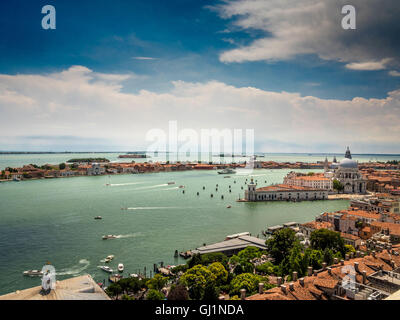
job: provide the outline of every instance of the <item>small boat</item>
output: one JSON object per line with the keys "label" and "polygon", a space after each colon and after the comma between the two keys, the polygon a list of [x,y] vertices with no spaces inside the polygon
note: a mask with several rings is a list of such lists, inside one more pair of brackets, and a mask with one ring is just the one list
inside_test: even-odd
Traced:
{"label": "small boat", "polygon": [[107,186],[111,186],[111,184],[109,183],[104,184]]}
{"label": "small boat", "polygon": [[123,272],[124,270],[124,265],[121,263],[119,263],[118,266],[118,270],[119,272]]}
{"label": "small boat", "polygon": [[110,275],[108,280],[112,283],[116,283],[117,282],[123,278],[123,276],[118,274],[113,274],[115,275]]}
{"label": "small boat", "polygon": [[218,171],[218,174],[232,174],[236,173],[236,171],[230,168],[225,168],[227,169],[224,169],[220,171]]}
{"label": "small boat", "polygon": [[224,178],[231,178],[231,176],[224,176]]}
{"label": "small boat", "polygon": [[101,238],[104,240],[110,239],[114,239],[118,237],[115,235],[105,235]]}
{"label": "small boat", "polygon": [[231,208],[231,205],[229,205],[225,208]]}
{"label": "small boat", "polygon": [[112,273],[113,271],[110,267],[106,266],[101,266],[100,269],[102,269],[104,271],[108,273]]}
{"label": "small boat", "polygon": [[172,181],[173,182],[169,182],[166,184],[171,185],[175,184],[176,183]]}
{"label": "small boat", "polygon": [[106,263],[108,263],[114,259],[114,256],[112,255],[110,255],[106,257],[104,261]]}
{"label": "small boat", "polygon": [[184,185],[180,185],[179,188],[185,188],[185,186]]}
{"label": "small boat", "polygon": [[43,276],[43,272],[40,270],[27,270],[29,271],[24,271],[23,274],[25,276]]}
{"label": "small boat", "polygon": [[93,218],[96,220],[101,220],[102,218],[102,216],[97,216]]}

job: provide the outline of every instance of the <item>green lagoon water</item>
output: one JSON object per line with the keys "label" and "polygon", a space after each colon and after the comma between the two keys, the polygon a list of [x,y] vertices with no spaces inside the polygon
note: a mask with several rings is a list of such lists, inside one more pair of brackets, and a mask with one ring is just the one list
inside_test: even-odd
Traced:
{"label": "green lagoon water", "polygon": [[[305,222],[312,220],[321,212],[339,210],[348,207],[348,201],[323,201],[292,203],[285,202],[239,203],[235,201],[239,196],[243,197],[246,179],[250,180],[250,176],[237,174],[225,179],[214,171],[187,171],[181,172],[90,177],[79,177],[0,183],[0,294],[39,285],[41,279],[24,277],[22,271],[32,269],[40,269],[48,261],[56,267],[58,279],[89,273],[99,282],[108,277],[99,267],[106,256],[112,254],[116,257],[109,265],[115,270],[119,262],[125,263],[125,274],[136,273],[146,267],[149,272],[154,264],[163,261],[165,265],[184,263],[183,259],[174,257],[174,250],[185,250],[222,240],[229,234],[247,231],[256,235],[269,226],[291,221]],[[261,170],[254,170],[253,176],[260,186],[281,182],[289,170]],[[101,240],[102,236],[108,234],[120,235],[117,240]],[[96,215],[101,215],[103,220],[93,220]],[[185,185],[185,194],[179,187]],[[175,181],[176,185],[167,185],[171,181]],[[233,193],[228,193],[230,184]],[[228,204],[232,205],[231,209],[225,208]],[[130,210],[120,210],[125,206]],[[221,200],[222,193],[226,199]],[[216,192],[216,184],[220,185]]]}

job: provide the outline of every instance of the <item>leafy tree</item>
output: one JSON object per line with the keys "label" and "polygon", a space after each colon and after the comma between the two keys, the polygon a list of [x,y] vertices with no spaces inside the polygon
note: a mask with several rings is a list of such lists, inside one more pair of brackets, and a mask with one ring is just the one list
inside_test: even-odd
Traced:
{"label": "leafy tree", "polygon": [[327,265],[329,265],[333,264],[334,257],[334,253],[333,253],[332,249],[328,248],[325,248],[324,252],[323,250],[323,261],[327,263]]}
{"label": "leafy tree", "polygon": [[350,252],[356,253],[356,252],[355,248],[351,245],[345,244],[345,253],[352,253]]}
{"label": "leafy tree", "polygon": [[146,300],[164,300],[165,298],[164,294],[163,294],[157,290],[153,289],[151,289],[147,292],[146,296]]}
{"label": "leafy tree", "polygon": [[135,298],[130,296],[126,294],[122,295],[121,299],[124,300],[135,300]]}
{"label": "leafy tree", "polygon": [[257,275],[250,273],[244,273],[237,276],[232,280],[231,285],[232,289],[231,290],[231,294],[240,294],[240,289],[245,289],[248,294],[254,293],[257,289],[258,285],[261,281],[266,281],[264,282],[268,283],[268,280],[261,277]]}
{"label": "leafy tree", "polygon": [[322,267],[323,257],[323,252],[320,250],[314,250],[310,248],[307,248],[305,252],[305,263],[307,266],[311,266],[314,269],[319,269]]}
{"label": "leafy tree", "polygon": [[299,242],[295,235],[295,231],[289,228],[284,228],[284,229],[277,231],[271,238],[266,241],[267,250],[274,260],[275,264],[280,264],[285,257],[287,256],[294,245]]}
{"label": "leafy tree", "polygon": [[189,267],[185,264],[181,264],[183,265],[179,265],[171,269],[171,272],[175,274],[178,274],[180,272],[185,272],[188,268]]}
{"label": "leafy tree", "polygon": [[212,272],[212,273],[215,277],[215,283],[217,286],[222,285],[226,283],[228,278],[228,273],[223,265],[219,262],[215,262],[208,266],[208,270]]}
{"label": "leafy tree", "polygon": [[201,265],[202,263],[202,259],[200,254],[194,254],[190,260],[189,260],[187,264],[189,268],[192,268],[197,265]]}
{"label": "leafy tree", "polygon": [[191,298],[196,300],[200,300],[204,293],[205,288],[208,283],[215,282],[216,276],[207,268],[201,265],[195,265],[194,267],[189,269],[181,276],[180,281],[181,284],[189,288],[189,294]]}
{"label": "leafy tree", "polygon": [[334,253],[340,252],[343,256],[346,250],[345,244],[343,239],[338,232],[326,229],[320,229],[313,231],[310,237],[310,241],[312,249],[323,250],[327,248],[332,249]]}
{"label": "leafy tree", "polygon": [[66,164],[64,163],[60,163],[59,165],[59,169],[62,170],[64,170],[66,168]]}
{"label": "leafy tree", "polygon": [[210,253],[201,255],[201,264],[202,264],[206,266],[212,263],[216,262],[220,262],[226,269],[229,259],[226,255],[222,253],[217,252],[215,253]]}
{"label": "leafy tree", "polygon": [[202,300],[207,301],[218,301],[219,295],[219,293],[214,284],[215,283],[208,283],[205,288]]}
{"label": "leafy tree", "polygon": [[257,258],[261,257],[262,253],[259,248],[258,248],[254,246],[249,246],[242,250],[238,253],[238,257],[242,260],[249,261],[255,258]]}
{"label": "leafy tree", "polygon": [[121,287],[118,283],[112,283],[111,285],[107,287],[106,292],[110,297],[115,297],[116,300],[118,300],[118,295],[122,293],[123,291]]}
{"label": "leafy tree", "polygon": [[181,301],[185,300],[189,300],[189,295],[187,290],[183,285],[179,284],[175,285],[172,285],[170,290],[168,294],[168,300],[177,300]]}
{"label": "leafy tree", "polygon": [[160,290],[165,286],[168,281],[168,279],[160,274],[158,273],[151,279],[146,282],[146,284],[149,289]]}
{"label": "leafy tree", "polygon": [[256,271],[264,275],[270,275],[275,273],[275,267],[272,263],[268,261],[269,262],[264,263],[260,265],[256,266]]}
{"label": "leafy tree", "polygon": [[343,191],[344,190],[344,186],[343,185],[339,180],[335,179],[333,181],[333,188],[339,192]]}

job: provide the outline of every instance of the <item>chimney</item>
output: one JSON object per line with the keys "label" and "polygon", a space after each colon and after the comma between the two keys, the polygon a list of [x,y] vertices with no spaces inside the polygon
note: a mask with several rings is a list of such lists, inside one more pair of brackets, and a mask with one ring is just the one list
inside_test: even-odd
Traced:
{"label": "chimney", "polygon": [[358,262],[354,262],[354,267],[356,272],[359,272],[359,263]]}
{"label": "chimney", "polygon": [[338,264],[338,260],[339,262],[338,258],[334,258],[334,264]]}
{"label": "chimney", "polygon": [[308,274],[308,276],[311,276],[312,274],[312,268],[310,265],[307,270]]}
{"label": "chimney", "polygon": [[344,260],[342,258],[340,261],[341,266],[342,265],[344,265]]}
{"label": "chimney", "polygon": [[314,270],[313,273],[314,276],[317,276],[317,270]]}
{"label": "chimney", "polygon": [[286,292],[286,285],[281,285],[280,287],[282,291],[282,292],[286,294],[287,290]]}
{"label": "chimney", "polygon": [[242,289],[241,288],[240,293],[241,300],[245,300],[246,296],[246,289]]}
{"label": "chimney", "polygon": [[345,254],[345,260],[348,261],[349,259],[349,254]]}
{"label": "chimney", "polygon": [[263,294],[264,290],[264,283],[259,283],[259,294]]}
{"label": "chimney", "polygon": [[367,275],[367,274],[365,270],[363,270],[362,273],[363,281],[362,279],[364,285],[365,283],[366,285]]}
{"label": "chimney", "polygon": [[300,278],[299,281],[300,284],[303,288],[304,286],[304,278]]}
{"label": "chimney", "polygon": [[351,252],[350,255],[350,259],[353,259],[354,257],[354,252]]}
{"label": "chimney", "polygon": [[297,281],[298,275],[298,274],[295,270],[292,274],[292,279],[293,281]]}
{"label": "chimney", "polygon": [[360,257],[360,251],[356,251],[356,256],[357,258]]}
{"label": "chimney", "polygon": [[375,259],[376,255],[376,251],[374,249],[372,252],[372,255]]}
{"label": "chimney", "polygon": [[292,281],[289,285],[289,289],[290,291],[294,291],[294,284]]}
{"label": "chimney", "polygon": [[278,277],[277,280],[277,286],[280,286],[282,283],[282,277]]}
{"label": "chimney", "polygon": [[326,270],[327,266],[327,263],[325,262],[323,262],[322,265],[323,270]]}
{"label": "chimney", "polygon": [[332,269],[333,268],[329,267],[326,269],[328,270],[328,274],[331,275],[332,275]]}

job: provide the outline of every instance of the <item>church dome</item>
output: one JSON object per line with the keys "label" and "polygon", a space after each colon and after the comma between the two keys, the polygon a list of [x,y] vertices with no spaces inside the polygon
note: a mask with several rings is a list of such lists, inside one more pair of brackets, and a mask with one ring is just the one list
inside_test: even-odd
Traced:
{"label": "church dome", "polygon": [[341,159],[339,166],[342,168],[358,168],[358,165],[356,161],[351,159],[345,158],[342,161]]}

